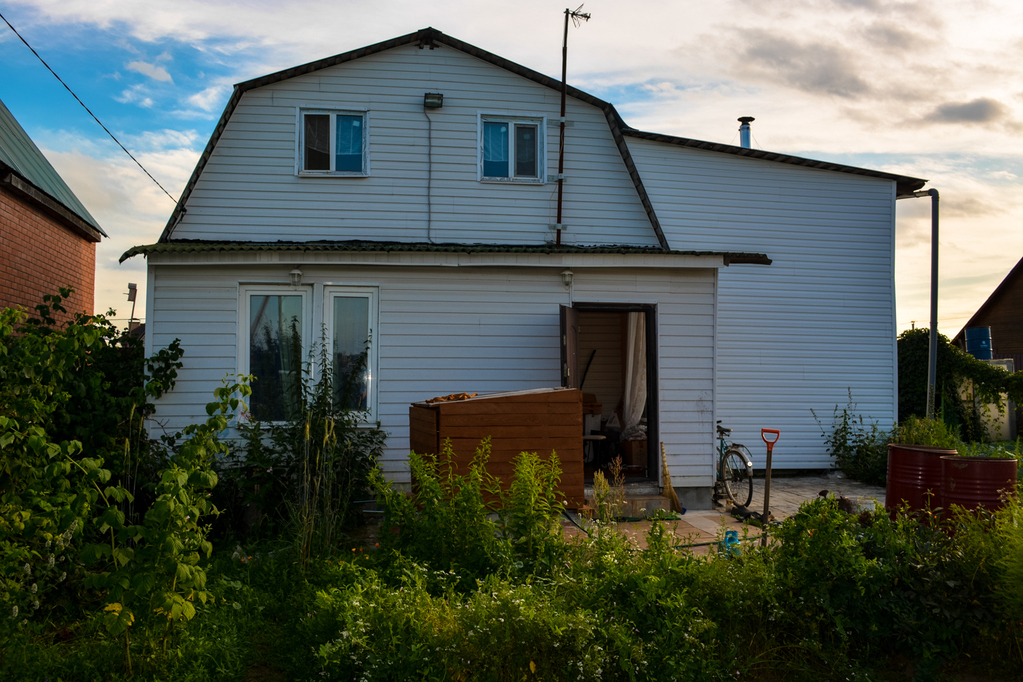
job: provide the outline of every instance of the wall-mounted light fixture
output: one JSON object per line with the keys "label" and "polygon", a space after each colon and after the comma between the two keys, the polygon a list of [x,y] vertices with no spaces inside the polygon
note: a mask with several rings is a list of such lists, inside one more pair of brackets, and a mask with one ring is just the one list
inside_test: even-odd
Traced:
{"label": "wall-mounted light fixture", "polygon": [[439,93],[424,93],[424,100],[423,104],[425,109],[440,109],[443,105],[443,94]]}
{"label": "wall-mounted light fixture", "polygon": [[561,276],[566,289],[570,287],[573,281],[574,273],[570,270],[566,270],[561,272]]}
{"label": "wall-mounted light fixture", "polygon": [[302,281],[303,273],[300,268],[297,267],[290,271],[289,275],[292,286],[297,286],[301,285]]}

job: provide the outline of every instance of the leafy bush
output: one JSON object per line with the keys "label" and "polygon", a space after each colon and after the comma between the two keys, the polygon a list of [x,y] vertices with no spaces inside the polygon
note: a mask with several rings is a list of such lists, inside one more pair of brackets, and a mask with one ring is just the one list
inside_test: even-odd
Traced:
{"label": "leafy bush", "polygon": [[856,408],[850,399],[849,405],[841,410],[836,405],[830,432],[826,431],[816,414],[811,410],[820,428],[830,456],[834,459],[836,466],[853,479],[872,485],[884,485],[887,477],[888,444],[892,438],[892,432],[883,430],[875,423],[866,423],[863,417],[850,414]]}
{"label": "leafy bush", "polygon": [[[1004,406],[1003,393],[1016,404],[1023,404],[1023,373],[1010,374],[1000,367],[979,360],[955,346],[943,335],[939,334],[937,346],[935,398],[935,407],[942,415],[943,420],[960,430],[964,439],[968,441],[982,440],[982,416],[973,405],[963,401],[959,388],[968,381],[980,403]],[[898,336],[898,374],[899,396],[898,413],[902,418],[926,415],[926,394],[929,358],[929,329],[914,329],[905,331]]]}
{"label": "leafy bush", "polygon": [[597,644],[599,627],[590,613],[569,608],[547,589],[527,584],[516,585],[495,576],[485,579],[472,594],[431,595],[416,573],[429,570],[419,566],[403,577],[399,590],[386,585],[374,572],[350,567],[342,586],[322,591],[316,597],[312,617],[304,628],[306,640],[319,643],[314,650],[320,677],[330,680],[392,680],[396,679],[443,680],[603,680],[602,667],[607,665],[608,654]]}
{"label": "leafy bush", "polygon": [[[347,403],[339,399],[325,344],[321,344],[319,363],[322,376],[314,380],[311,360],[303,365],[302,381],[298,383],[295,402],[286,421],[275,423],[260,422],[250,415],[239,423],[244,445],[222,461],[219,470],[228,483],[219,498],[234,510],[228,525],[237,534],[268,537],[287,533],[295,538],[303,563],[313,556],[328,556],[337,546],[343,532],[358,521],[358,510],[354,502],[370,497],[368,476],[383,450],[385,434],[382,430],[363,425],[365,413],[346,407]],[[350,388],[341,392],[343,396],[350,392]]]}
{"label": "leafy bush", "polygon": [[558,568],[565,554],[565,543],[557,520],[564,507],[559,491],[560,467],[556,454],[544,460],[535,453],[522,453],[513,460],[513,478],[506,492],[498,480],[486,470],[492,446],[489,438],[482,440],[465,474],[458,473],[455,454],[448,439],[438,455],[410,453],[409,462],[413,483],[412,495],[407,495],[392,488],[378,469],[369,478],[385,509],[380,545],[384,551],[398,553],[437,570],[454,572],[462,589],[472,589],[478,580],[490,575],[547,573]]}
{"label": "leafy bush", "polygon": [[912,444],[949,449],[958,449],[962,444],[956,429],[939,419],[928,419],[915,416],[910,416],[898,425],[898,427],[894,433],[892,442],[903,444]]}

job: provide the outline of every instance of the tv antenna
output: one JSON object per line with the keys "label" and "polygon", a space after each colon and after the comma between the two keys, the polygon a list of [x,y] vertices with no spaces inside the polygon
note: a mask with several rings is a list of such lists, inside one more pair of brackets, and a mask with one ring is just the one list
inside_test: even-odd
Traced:
{"label": "tv antenna", "polygon": [[567,85],[567,43],[569,18],[578,29],[582,21],[587,21],[591,18],[591,14],[581,12],[582,4],[574,10],[565,9],[562,75],[559,145],[559,156],[557,182],[558,188],[556,227],[556,244],[560,247],[561,241],[564,173],[564,158],[566,115]]}

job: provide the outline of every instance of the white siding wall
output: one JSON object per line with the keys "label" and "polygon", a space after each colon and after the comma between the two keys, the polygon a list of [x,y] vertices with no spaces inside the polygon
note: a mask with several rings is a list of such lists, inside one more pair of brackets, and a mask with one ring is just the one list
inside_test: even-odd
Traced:
{"label": "white siding wall", "polygon": [[[302,241],[332,239],[427,241],[428,123],[422,104],[424,92],[444,93],[444,108],[431,111],[433,133],[432,204],[432,241],[439,243],[542,243],[554,237],[548,226],[556,222],[557,183],[537,185],[480,183],[477,179],[478,112],[559,117],[560,93],[451,48],[420,49],[412,44],[253,90],[244,94],[188,201],[187,212],[173,232],[173,239]],[[566,176],[563,221],[568,227],[562,242],[572,244],[631,244],[657,246],[656,238],[600,109],[569,98],[566,137]],[[299,107],[368,109],[370,178],[295,176],[296,112]],[[548,121],[546,143],[547,174],[557,173],[558,126]]]}
{"label": "white siding wall", "polygon": [[763,467],[767,450],[760,438],[760,427],[779,428],[782,436],[774,451],[775,468],[820,468],[830,464],[812,408],[830,431],[834,406],[846,407],[851,392],[856,412],[887,427],[895,420],[897,402],[893,275],[894,233],[894,182],[744,158],[626,138],[672,249],[716,249],[765,253],[775,261],[770,266],[736,265],[720,269],[717,344],[717,415],[754,454],[756,467]]}
{"label": "white siding wall", "polygon": [[[390,267],[303,264],[305,286],[346,283],[379,286],[379,417],[388,434],[385,470],[395,480],[407,483],[408,411],[410,403],[453,392],[490,392],[560,385],[559,306],[573,301],[656,304],[661,332],[659,344],[661,424],[675,486],[710,486],[712,474],[710,429],[713,410],[713,342],[715,269],[711,268],[644,269],[575,267],[573,290],[564,289],[559,272],[564,268]],[[156,421],[172,432],[206,417],[203,408],[224,376],[236,372],[239,282],[286,284],[291,263],[275,263],[269,253],[266,264],[220,265],[208,254],[206,264],[156,264],[151,268],[155,285],[147,326],[147,341],[159,348],[180,337],[185,353],[176,389],[159,401]]]}

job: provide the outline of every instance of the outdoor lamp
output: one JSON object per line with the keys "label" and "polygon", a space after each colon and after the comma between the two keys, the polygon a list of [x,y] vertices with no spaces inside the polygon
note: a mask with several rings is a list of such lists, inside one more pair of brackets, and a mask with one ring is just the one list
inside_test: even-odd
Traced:
{"label": "outdoor lamp", "polygon": [[424,93],[424,108],[429,109],[440,109],[443,105],[443,94],[439,93]]}
{"label": "outdoor lamp", "polygon": [[297,267],[289,272],[290,279],[292,286],[297,286],[301,285],[302,281],[303,271]]}
{"label": "outdoor lamp", "polygon": [[569,288],[571,285],[573,280],[574,274],[571,270],[566,270],[561,273],[562,278],[565,288]]}

